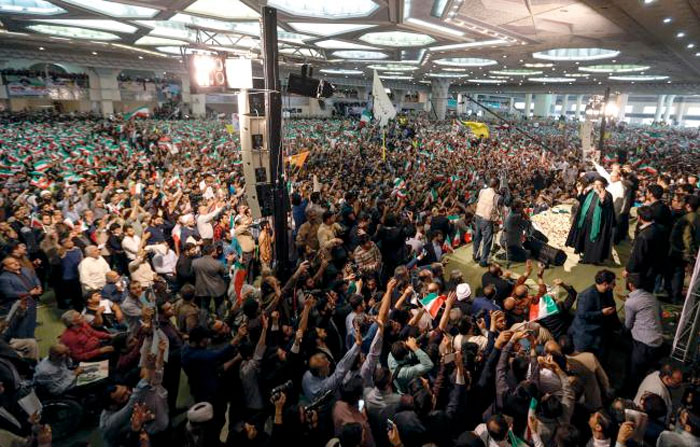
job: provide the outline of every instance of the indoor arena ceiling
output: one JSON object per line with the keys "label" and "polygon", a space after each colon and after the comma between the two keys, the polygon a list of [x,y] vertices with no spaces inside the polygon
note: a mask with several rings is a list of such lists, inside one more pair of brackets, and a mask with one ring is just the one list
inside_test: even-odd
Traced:
{"label": "indoor arena ceiling", "polygon": [[260,53],[259,10],[265,3],[278,9],[280,53],[285,64],[311,63],[322,75],[370,80],[374,68],[385,78],[411,83],[428,83],[433,79],[445,79],[456,85],[480,87],[497,86],[612,85],[651,83],[697,83],[700,78],[700,2],[696,0],[249,0],[155,0],[145,1],[71,0],[0,0],[0,47],[92,56],[125,58],[176,62],[183,51],[209,50],[256,56]]}

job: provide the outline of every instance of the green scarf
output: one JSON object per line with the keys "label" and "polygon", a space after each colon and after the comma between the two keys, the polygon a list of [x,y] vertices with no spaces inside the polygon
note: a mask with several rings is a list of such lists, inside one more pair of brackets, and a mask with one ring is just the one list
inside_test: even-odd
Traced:
{"label": "green scarf", "polygon": [[591,242],[595,242],[597,239],[600,233],[601,215],[602,209],[599,205],[599,195],[594,191],[590,191],[585,200],[578,221],[577,226],[580,230],[583,226],[589,209],[593,201],[596,201],[593,205],[595,207],[592,219],[592,226],[589,237]]}

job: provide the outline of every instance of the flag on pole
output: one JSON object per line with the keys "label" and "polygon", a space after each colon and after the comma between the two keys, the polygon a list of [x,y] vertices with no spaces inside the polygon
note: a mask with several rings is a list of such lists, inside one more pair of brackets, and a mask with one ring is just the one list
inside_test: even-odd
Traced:
{"label": "flag on pole", "polygon": [[386,159],[386,132],[384,129],[382,137],[382,159],[385,163]]}
{"label": "flag on pole", "polygon": [[436,293],[431,293],[425,297],[420,300],[421,304],[430,315],[434,319],[437,315],[439,311],[442,307],[446,300],[446,297],[443,295],[439,295]]}
{"label": "flag on pole", "polygon": [[306,151],[293,155],[287,157],[287,161],[289,165],[298,167],[300,169],[302,168],[310,153],[310,151]]}
{"label": "flag on pole", "polygon": [[373,114],[380,127],[384,127],[390,119],[396,118],[396,111],[383,86],[376,70],[374,70],[373,90],[372,94],[373,100]]}
{"label": "flag on pole", "polygon": [[538,304],[532,304],[530,307],[530,321],[541,319],[555,314],[559,312],[559,309],[554,299],[549,295],[543,295],[539,300]]}
{"label": "flag on pole", "polygon": [[364,109],[361,115],[360,123],[361,122],[366,124],[370,122],[372,118],[372,115],[370,110]]}

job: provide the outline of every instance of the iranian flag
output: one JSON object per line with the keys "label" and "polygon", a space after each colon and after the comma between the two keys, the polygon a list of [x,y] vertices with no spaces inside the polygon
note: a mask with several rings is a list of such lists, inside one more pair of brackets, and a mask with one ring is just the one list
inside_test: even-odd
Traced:
{"label": "iranian flag", "polygon": [[47,160],[40,160],[34,164],[34,170],[40,172],[42,172],[50,168],[50,162]]}
{"label": "iranian flag", "polygon": [[543,295],[539,300],[538,304],[532,304],[530,307],[530,313],[529,320],[531,321],[541,319],[555,314],[559,312],[559,310],[555,301],[550,295]]}
{"label": "iranian flag", "polygon": [[425,297],[420,300],[421,304],[430,315],[434,319],[437,315],[439,311],[446,301],[446,297],[443,295],[439,295],[436,293],[431,293]]}
{"label": "iranian flag", "polygon": [[430,193],[430,197],[433,202],[436,202],[438,199],[438,195],[437,191],[433,188],[431,188]]}
{"label": "iranian flag", "polygon": [[462,237],[461,233],[459,229],[457,229],[452,242],[452,247],[455,248],[459,247],[462,241]]}
{"label": "iranian flag", "polygon": [[137,117],[142,118],[146,118],[150,116],[150,112],[148,107],[144,106],[143,106],[133,109],[132,111],[125,114],[124,117],[125,120],[130,120]]}
{"label": "iranian flag", "polygon": [[368,123],[371,121],[372,117],[371,111],[367,110],[363,110],[363,113],[362,111],[360,122],[367,124]]}
{"label": "iranian flag", "polygon": [[242,299],[241,293],[242,287],[245,283],[247,275],[247,270],[244,265],[236,261],[233,267],[231,277],[232,279],[231,284],[236,301],[240,303]]}
{"label": "iranian flag", "polygon": [[640,166],[640,169],[646,172],[651,175],[655,175],[654,176],[658,175],[658,170],[651,166],[647,164]]}

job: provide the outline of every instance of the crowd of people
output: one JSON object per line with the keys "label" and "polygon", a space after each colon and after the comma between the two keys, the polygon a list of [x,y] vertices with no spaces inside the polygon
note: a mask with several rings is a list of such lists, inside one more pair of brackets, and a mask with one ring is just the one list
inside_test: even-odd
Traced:
{"label": "crowd of people", "polygon": [[[85,424],[97,426],[104,446],[275,446],[290,443],[349,447],[400,446],[700,446],[699,371],[668,362],[657,291],[682,304],[687,270],[692,267],[700,243],[698,213],[698,130],[616,128],[598,165],[581,157],[575,126],[552,121],[491,126],[490,138],[478,138],[458,123],[429,121],[421,116],[398,120],[384,130],[354,120],[303,120],[284,123],[284,155],[310,152],[303,162],[286,163],[290,208],[290,234],[275,235],[267,218],[254,218],[247,202],[237,137],[222,122],[103,119],[95,116],[7,115],[0,127],[0,241],[3,271],[0,275],[0,445],[52,445],[52,424],[38,413],[27,414],[26,395],[33,393],[43,402],[60,399],[78,402],[86,408]],[[533,231],[529,216],[564,202],[573,205],[569,244],[589,263],[601,265],[590,286],[580,291],[561,280],[544,282],[545,264],[532,261],[525,241]],[[56,307],[64,330],[57,340],[41,340],[47,356],[39,356],[37,305]],[[469,285],[460,270],[445,271],[450,252],[471,244],[482,282]],[[611,247],[631,237],[632,253],[620,278],[608,267]],[[273,246],[280,237],[290,240],[289,277],[279,277]],[[614,356],[627,355],[624,385],[615,389],[608,377]],[[508,260],[526,263],[521,276],[499,266],[496,244]],[[620,314],[613,293],[617,280],[630,291]],[[97,362],[107,365],[107,379],[83,381]],[[612,352],[613,339],[629,339],[630,353]],[[179,396],[183,375],[189,392]]]}

